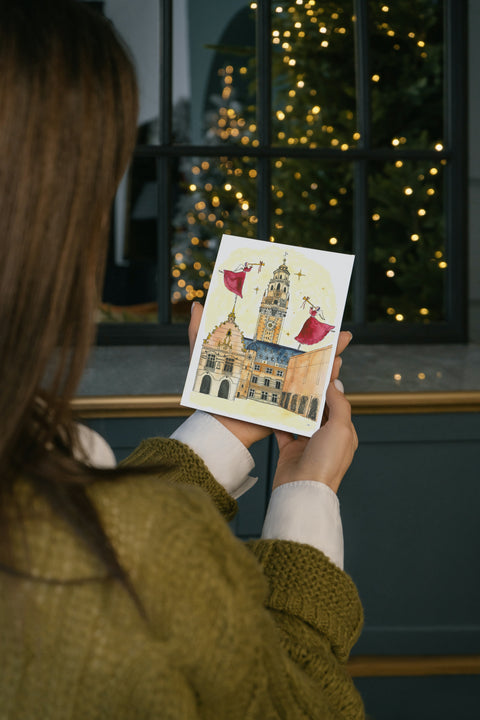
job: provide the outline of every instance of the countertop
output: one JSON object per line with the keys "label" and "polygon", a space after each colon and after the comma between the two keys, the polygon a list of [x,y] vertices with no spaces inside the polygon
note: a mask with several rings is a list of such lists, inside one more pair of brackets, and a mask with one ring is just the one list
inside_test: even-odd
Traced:
{"label": "countertop", "polygon": [[[344,352],[341,377],[347,393],[359,393],[456,392],[480,391],[480,344],[418,345],[357,345],[353,344]],[[188,366],[189,350],[184,346],[98,346],[93,350],[77,395],[81,397],[90,396],[118,396],[173,395],[181,393]]]}

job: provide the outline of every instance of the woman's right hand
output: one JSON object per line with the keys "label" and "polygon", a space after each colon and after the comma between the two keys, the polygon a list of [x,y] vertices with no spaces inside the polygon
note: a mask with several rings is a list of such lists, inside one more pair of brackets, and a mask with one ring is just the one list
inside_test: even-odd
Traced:
{"label": "woman's right hand", "polygon": [[358,444],[357,434],[351,420],[351,405],[338,386],[339,380],[332,380],[327,390],[324,422],[311,438],[295,437],[289,433],[281,431],[275,432],[279,448],[279,457],[273,484],[273,489],[283,484],[303,480],[316,481],[326,484],[336,493],[344,476],[351,463]]}

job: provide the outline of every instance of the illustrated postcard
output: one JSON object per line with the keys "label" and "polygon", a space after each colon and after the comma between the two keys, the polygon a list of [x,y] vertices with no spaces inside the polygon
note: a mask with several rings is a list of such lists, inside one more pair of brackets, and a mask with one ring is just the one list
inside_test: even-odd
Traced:
{"label": "illustrated postcard", "polygon": [[224,235],[220,244],[208,294],[181,401],[182,405],[310,437],[320,425],[324,407],[326,390],[332,369],[354,259],[353,255],[309,249],[228,235]]}

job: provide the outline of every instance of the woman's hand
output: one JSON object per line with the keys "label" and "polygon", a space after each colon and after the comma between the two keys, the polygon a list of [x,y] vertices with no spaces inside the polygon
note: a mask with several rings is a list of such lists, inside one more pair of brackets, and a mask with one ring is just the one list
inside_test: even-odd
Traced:
{"label": "woman's hand", "polygon": [[273,484],[273,489],[283,484],[303,480],[316,481],[326,484],[336,493],[344,476],[351,463],[358,444],[357,434],[351,420],[351,407],[343,392],[337,386],[338,381],[330,381],[326,396],[326,411],[324,415],[324,424],[310,439],[302,437],[295,438],[289,433],[281,431],[275,432],[279,448],[279,458]]}
{"label": "woman's hand", "polygon": [[[271,434],[272,430],[262,425],[256,424],[214,414],[215,418],[229,430],[248,448],[254,443],[266,437]],[[203,312],[203,306],[197,302],[193,302],[191,310],[191,319],[188,330],[188,334],[190,347],[190,356],[192,354]],[[336,357],[333,365],[331,379],[332,381],[338,378],[339,373],[342,361],[339,356],[348,345],[352,337],[351,333],[347,332],[340,332],[337,346]],[[283,434],[288,436],[288,432]]]}

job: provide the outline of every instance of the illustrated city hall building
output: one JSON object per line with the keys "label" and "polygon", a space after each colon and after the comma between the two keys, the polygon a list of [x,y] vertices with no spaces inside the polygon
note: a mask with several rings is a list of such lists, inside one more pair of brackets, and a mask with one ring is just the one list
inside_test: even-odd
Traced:
{"label": "illustrated city hall building", "polygon": [[279,342],[290,299],[290,272],[284,261],[274,272],[266,288],[260,304],[254,339],[245,338],[237,323],[234,311],[208,335],[203,344],[194,387],[194,391],[232,400],[237,399],[247,399],[277,405],[313,420],[317,419],[321,391],[326,377],[332,346],[306,352],[290,347],[282,346]]}

